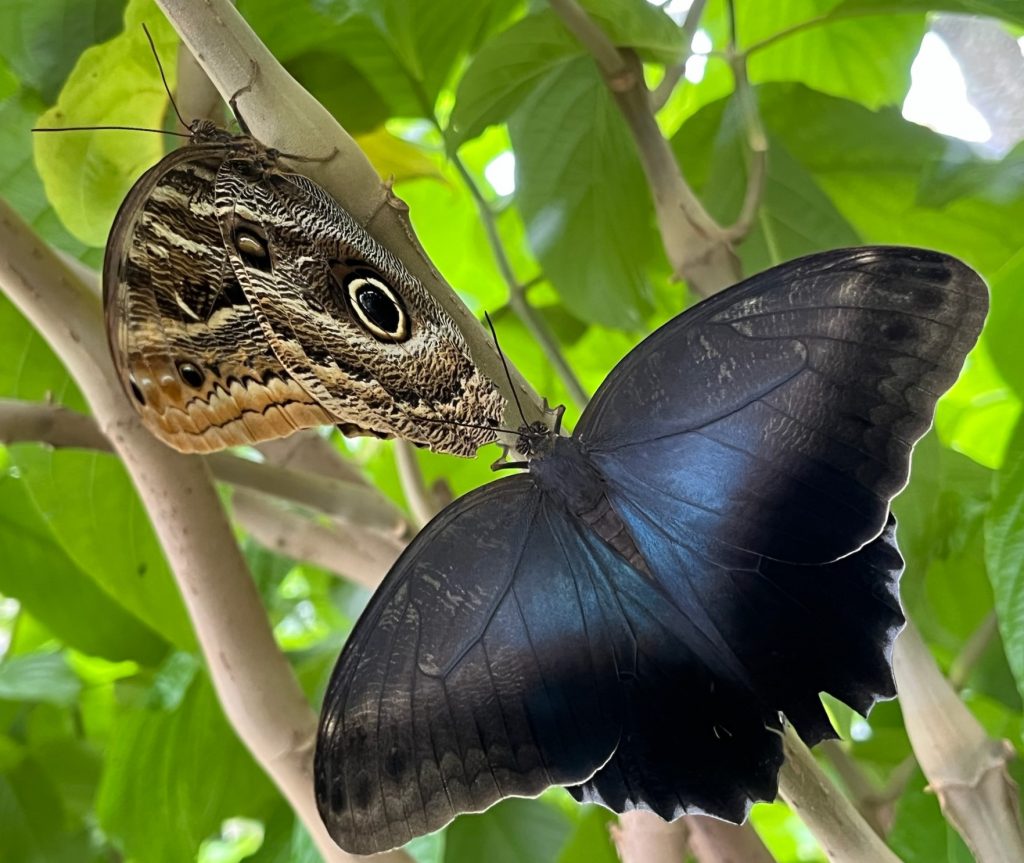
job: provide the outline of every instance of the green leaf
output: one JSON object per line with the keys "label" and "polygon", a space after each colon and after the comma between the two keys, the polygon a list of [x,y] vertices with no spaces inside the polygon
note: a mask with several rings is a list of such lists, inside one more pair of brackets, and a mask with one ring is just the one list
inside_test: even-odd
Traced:
{"label": "green leaf", "polygon": [[140,708],[125,711],[111,740],[97,805],[100,824],[107,833],[118,838],[128,858],[154,863],[174,863],[194,859],[203,840],[219,832],[223,820],[238,817],[261,819],[279,798],[274,788],[229,727],[208,681],[203,676],[192,686],[182,704],[173,712]]}
{"label": "green leaf", "polygon": [[[772,138],[781,141],[795,161],[808,171],[842,217],[865,242],[896,243],[936,248],[964,259],[984,274],[992,275],[1024,246],[1024,195],[1002,203],[975,197],[958,198],[938,209],[924,205],[917,198],[926,165],[942,160],[951,149],[961,151],[964,146],[904,120],[896,108],[872,111],[852,101],[834,98],[798,85],[763,85],[756,90],[764,124]],[[710,139],[717,127],[725,104],[721,102],[707,106],[690,119],[672,139],[689,178],[699,187],[707,179],[711,160]]]}
{"label": "green leaf", "polygon": [[888,837],[888,843],[904,863],[973,863],[974,859],[952,826],[944,821],[936,795],[926,788],[926,781],[921,771],[917,769],[896,805],[895,818]]}
{"label": "green leaf", "polygon": [[557,863],[618,863],[619,857],[611,840],[610,828],[617,820],[614,814],[599,806],[586,806],[579,809],[579,816],[573,830],[557,858]]}
{"label": "green leaf", "polygon": [[550,73],[510,120],[509,129],[517,161],[517,203],[526,224],[530,245],[568,309],[580,319],[619,328],[638,328],[651,307],[651,292],[643,269],[654,253],[651,205],[633,144],[617,108],[589,58],[579,58]]}
{"label": "green leaf", "polygon": [[122,464],[113,455],[71,450],[50,451],[34,445],[18,445],[10,450],[36,505],[68,556],[113,598],[152,629],[178,647],[191,649],[196,642],[182,601],[148,517]]}
{"label": "green leaf", "polygon": [[120,27],[125,0],[51,0],[41,3],[36,0],[8,0],[0,8],[0,56],[20,78],[23,84],[35,90],[47,101],[53,100],[76,58],[89,45],[110,38]]}
{"label": "green leaf", "polygon": [[872,14],[888,16],[901,12],[937,12],[941,11],[998,18],[1024,26],[1024,10],[1018,0],[845,0],[836,6],[830,16],[837,19],[850,16]]}
{"label": "green leaf", "polygon": [[[924,14],[890,15],[880,17],[834,21],[789,36],[751,54],[747,70],[752,82],[798,81],[822,92],[856,101],[871,108],[901,104],[910,86],[910,70],[926,30]],[[770,4],[743,4],[740,8],[748,12],[739,22],[744,45],[780,31],[780,19],[812,20],[826,4],[815,0],[786,0]],[[756,18],[761,27],[749,27],[747,17]]]}
{"label": "green leaf", "polygon": [[992,584],[1000,631],[1008,660],[1020,693],[1024,696],[1024,449],[1020,445],[1020,431],[1018,431],[1017,442],[996,481],[996,492],[986,524],[986,554],[989,577]]}
{"label": "green leaf", "polygon": [[[103,44],[91,47],[82,54],[63,87],[56,105],[39,117],[39,127],[119,125],[161,129],[169,103],[156,64],[141,25],[144,21],[153,37],[171,87],[174,83],[176,35],[151,0],[131,0],[125,13],[125,32]],[[138,132],[106,131],[39,133],[34,138],[36,164],[50,202],[71,234],[88,246],[103,247],[115,213],[133,183],[164,154],[163,136]]]}
{"label": "green leaf", "polygon": [[53,537],[28,494],[25,484],[9,475],[0,478],[0,557],[5,563],[0,569],[0,593],[15,598],[63,642],[84,652],[114,660],[132,659],[147,665],[155,664],[166,651],[168,645],[85,574],[67,555]]}
{"label": "green leaf", "polygon": [[538,800],[511,798],[502,801],[483,813],[459,816],[447,830],[444,863],[477,863],[482,860],[488,863],[554,863],[559,860],[560,851],[570,833],[571,821],[556,807]]}
{"label": "green leaf", "polygon": [[[764,186],[757,215],[750,233],[739,250],[745,273],[756,273],[787,260],[817,251],[858,244],[859,237],[805,167],[791,155],[782,139],[776,135],[769,135]],[[748,183],[749,159],[745,128],[739,104],[734,98],[719,103],[717,111],[708,110],[701,119],[684,127],[676,137],[675,146],[681,163],[699,176],[701,196],[710,213],[722,224],[733,224],[740,213]],[[699,165],[711,153],[710,165]]]}
{"label": "green leaf", "polygon": [[88,834],[84,825],[68,823],[58,793],[46,776],[32,760],[26,760],[5,775],[0,775],[0,823],[3,829],[3,841],[0,845],[0,859],[5,863],[92,863],[95,859],[91,852]]}
{"label": "green leaf", "polygon": [[200,848],[196,859],[197,863],[239,863],[243,860],[251,858],[262,846],[264,837],[263,825],[259,822],[250,819],[234,818],[224,822],[219,835],[215,838],[204,840]]}
{"label": "green leaf", "polygon": [[926,206],[938,208],[958,198],[965,197],[976,197],[1000,203],[1010,202],[1024,194],[1024,142],[997,161],[980,161],[971,157],[967,151],[954,150],[944,160],[928,166],[923,178],[918,201]]}
{"label": "green leaf", "polygon": [[62,706],[67,706],[75,702],[81,687],[80,682],[68,665],[64,655],[57,653],[33,654],[9,658],[0,663],[0,700],[36,702],[44,702]]}
{"label": "green leaf", "polygon": [[[18,89],[16,81],[11,78],[6,82],[15,85],[0,97],[0,195],[46,240],[77,258],[97,265],[102,257],[72,237],[61,223],[46,197],[43,186],[33,164],[33,135],[30,131],[45,106],[37,94],[24,88]],[[0,81],[4,80],[6,71],[0,62]]]}
{"label": "green leaf", "polygon": [[286,68],[339,122],[350,134],[355,135],[372,131],[382,124],[390,114],[386,99],[375,86],[346,58],[325,50],[313,50],[304,53],[287,63]]}
{"label": "green leaf", "polygon": [[[507,120],[514,110],[542,83],[546,75],[573,58],[584,56],[586,50],[549,8],[518,21],[486,43],[473,59],[459,83],[449,129],[450,142],[455,146],[478,135],[489,125]],[[637,49],[646,58],[665,63],[677,62],[682,53],[681,30],[658,8],[628,0],[589,0],[583,4],[594,21],[616,45]]]}
{"label": "green leaf", "polygon": [[432,117],[436,99],[456,68],[479,42],[515,10],[515,5],[491,0],[451,0],[442,4],[430,0],[354,0],[338,7],[329,17],[336,28],[329,43],[318,40],[314,44],[335,49],[360,71],[386,99],[393,116]]}
{"label": "green leaf", "polygon": [[0,365],[0,393],[4,397],[33,401],[58,402],[81,412],[87,411],[86,403],[66,371],[49,346],[6,297],[0,294],[0,341],[5,347],[5,362]]}
{"label": "green leaf", "polygon": [[[936,413],[935,426],[941,440],[948,446],[967,455],[979,463],[993,469],[999,468],[1003,463],[1007,446],[1021,414],[1021,401],[1019,396],[1003,379],[992,360],[988,335],[984,331],[980,342],[969,355],[963,371],[957,382],[939,401]],[[990,313],[988,327],[998,326],[999,316]]]}
{"label": "green leaf", "polygon": [[1024,354],[1020,349],[1020,323],[1024,317],[1024,251],[1023,249],[1004,265],[991,279],[991,308],[985,331],[985,339],[990,357],[996,368],[1001,379],[1012,388],[1017,395],[1024,397]]}

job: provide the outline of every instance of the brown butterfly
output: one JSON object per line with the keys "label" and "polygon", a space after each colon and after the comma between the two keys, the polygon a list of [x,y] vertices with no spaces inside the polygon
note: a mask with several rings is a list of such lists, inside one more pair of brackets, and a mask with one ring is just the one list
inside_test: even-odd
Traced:
{"label": "brown butterfly", "polygon": [[469,456],[493,438],[505,401],[493,384],[479,372],[455,323],[413,275],[316,184],[279,166],[280,155],[246,134],[232,135],[206,121],[192,123],[190,144],[166,156],[137,181],[115,216],[104,263],[104,302],[109,342],[121,381],[148,428],[170,446],[185,452],[203,452],[279,437],[310,426],[335,423],[344,433],[398,436],[434,450]]}

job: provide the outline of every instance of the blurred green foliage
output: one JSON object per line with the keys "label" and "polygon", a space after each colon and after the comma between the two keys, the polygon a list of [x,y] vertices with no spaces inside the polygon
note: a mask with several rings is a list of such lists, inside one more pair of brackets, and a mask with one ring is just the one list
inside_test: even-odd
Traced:
{"label": "blurred green foliage", "polygon": [[[930,11],[996,14],[1019,29],[1024,17],[1016,0],[737,0],[740,47],[750,49],[750,75],[769,143],[767,181],[755,228],[739,249],[747,273],[810,251],[863,242],[922,244],[961,256],[984,274],[993,289],[991,320],[960,381],[941,403],[936,428],[917,448],[911,484],[895,504],[907,565],[903,599],[944,668],[995,612],[999,630],[966,680],[965,700],[991,734],[1024,749],[1024,433],[1016,430],[1024,388],[1024,291],[1024,146],[1000,160],[985,160],[967,145],[903,120],[900,107]],[[239,0],[238,8],[279,59],[357,135],[411,206],[414,225],[432,257],[474,310],[492,312],[505,351],[538,390],[558,404],[569,397],[546,357],[511,311],[474,202],[445,155],[457,150],[492,206],[510,263],[589,392],[644,334],[690,302],[684,287],[669,281],[648,191],[629,135],[590,59],[542,2],[495,0]],[[132,861],[315,861],[319,858],[283,800],[234,737],[214,696],[180,599],[144,512],[121,465],[111,456],[21,444],[0,452],[0,859],[5,863]],[[173,81],[175,36],[148,0],[9,0],[0,6],[0,193],[57,248],[96,266],[108,227],[127,188],[163,152],[160,138],[130,133],[71,133],[31,138],[31,125],[126,123],[161,126],[168,107],[138,22],[148,21]],[[423,863],[610,863],[609,814],[552,791],[536,801],[511,800],[411,845]],[[282,646],[314,704],[365,594],[314,568],[279,557],[240,537]],[[908,862],[970,859],[913,766],[898,704],[882,704],[866,722],[829,700],[849,756],[888,799],[891,844]],[[744,135],[725,62],[716,54],[699,82],[683,82],[659,118],[688,179],[714,216],[728,222],[740,209],[748,170]],[[0,396],[87,407],[60,363],[6,299],[0,297]],[[582,4],[617,42],[637,50],[654,82],[685,53],[678,26],[663,11],[640,0],[587,0]],[[752,821],[780,863],[823,860],[813,840],[782,803],[755,807]],[[404,507],[390,443],[337,440],[338,447]],[[420,453],[427,482],[443,479],[457,494],[488,480],[489,452],[472,462]],[[711,0],[701,21],[717,52],[725,49],[728,29],[723,1]],[[516,156],[515,191],[493,190],[484,172],[508,152]]]}

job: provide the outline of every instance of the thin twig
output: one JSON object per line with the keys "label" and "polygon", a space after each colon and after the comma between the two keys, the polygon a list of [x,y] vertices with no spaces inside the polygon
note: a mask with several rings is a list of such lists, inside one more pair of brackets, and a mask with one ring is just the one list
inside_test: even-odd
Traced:
{"label": "thin twig", "polygon": [[232,509],[237,520],[255,541],[264,547],[298,561],[306,561],[370,589],[376,588],[400,554],[405,544],[402,540],[366,530],[355,530],[335,521],[315,522],[308,517],[281,505],[279,501],[261,494],[244,490],[235,493],[232,499]]}
{"label": "thin twig", "polygon": [[972,672],[982,658],[998,632],[998,620],[995,610],[991,610],[966,640],[960,651],[950,665],[947,677],[953,689],[960,690],[965,686]]}
{"label": "thin twig", "polygon": [[[722,229],[709,214],[686,182],[669,144],[661,132],[651,108],[650,93],[645,84],[642,65],[634,51],[616,49],[597,25],[593,23],[575,0],[551,0],[552,7],[575,37],[594,52],[598,67],[633,137],[654,203],[662,244],[675,276],[686,280],[691,289],[704,297],[737,281],[740,275],[739,261]],[[609,48],[618,56],[613,60]]]}
{"label": "thin twig", "polygon": [[677,63],[667,68],[662,80],[652,92],[650,98],[651,110],[657,114],[667,103],[679,82],[685,74],[686,65],[693,54],[692,44],[699,26],[700,19],[706,5],[706,0],[694,0],[687,12],[681,30],[681,36],[684,46],[684,54]]}
{"label": "thin twig", "polygon": [[730,23],[729,64],[734,76],[736,98],[739,102],[749,151],[749,163],[746,189],[740,212],[734,224],[726,229],[726,235],[732,244],[737,245],[748,235],[758,214],[765,186],[768,143],[755,96],[749,82],[746,56],[737,50],[734,0],[727,2]]}
{"label": "thin twig", "polygon": [[575,373],[562,354],[559,344],[541,316],[529,303],[526,296],[526,285],[518,280],[513,271],[501,238],[493,211],[469,171],[456,153],[451,153],[450,159],[463,180],[477,206],[496,264],[509,290],[509,303],[514,313],[528,330],[564,384],[575,404],[581,409],[586,406],[589,398]]}
{"label": "thin twig", "polygon": [[424,480],[415,448],[405,440],[395,440],[394,445],[394,454],[397,469],[404,496],[415,519],[418,527],[422,527],[435,516],[439,508]]}

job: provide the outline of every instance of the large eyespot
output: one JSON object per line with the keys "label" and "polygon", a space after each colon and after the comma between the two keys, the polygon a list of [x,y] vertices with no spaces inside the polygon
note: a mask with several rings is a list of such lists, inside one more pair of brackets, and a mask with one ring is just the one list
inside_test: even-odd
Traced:
{"label": "large eyespot", "polygon": [[372,276],[352,275],[345,282],[346,298],[357,320],[370,334],[383,341],[400,342],[407,340],[410,336],[409,319],[401,299],[391,287],[381,280]]}
{"label": "large eyespot", "polygon": [[205,379],[203,372],[198,366],[190,362],[182,362],[177,365],[178,373],[182,381],[191,388],[196,389],[201,387]]}
{"label": "large eyespot", "polygon": [[265,238],[251,228],[239,226],[235,229],[232,237],[234,245],[243,262],[246,267],[266,272],[271,272],[271,260],[269,250]]}

